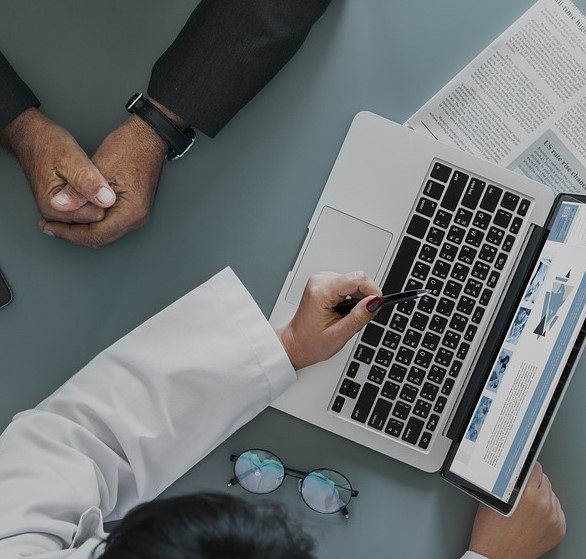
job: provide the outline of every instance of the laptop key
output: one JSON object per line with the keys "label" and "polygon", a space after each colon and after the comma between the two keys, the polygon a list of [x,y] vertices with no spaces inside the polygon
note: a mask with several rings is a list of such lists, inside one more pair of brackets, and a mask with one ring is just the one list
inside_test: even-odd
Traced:
{"label": "laptop key", "polygon": [[429,431],[434,431],[437,426],[439,422],[440,417],[436,414],[432,414],[429,418],[429,419],[426,425],[426,429],[431,430]]}
{"label": "laptop key", "polygon": [[462,199],[462,205],[466,207],[471,209],[475,209],[481,197],[486,184],[485,182],[473,177],[470,181],[464,195]]}
{"label": "laptop key", "polygon": [[501,202],[501,206],[509,210],[514,211],[516,208],[520,198],[519,196],[509,192],[506,192],[503,197]]}
{"label": "laptop key", "polygon": [[422,196],[418,201],[416,208],[416,212],[431,218],[434,214],[437,206],[437,203]]}
{"label": "laptop key", "polygon": [[436,200],[440,199],[443,193],[444,189],[444,185],[432,180],[428,180],[423,192],[426,195]]}
{"label": "laptop key", "polygon": [[386,369],[383,368],[376,365],[372,365],[367,378],[370,381],[380,385],[384,380],[387,373]]}
{"label": "laptop key", "polygon": [[379,391],[378,386],[368,383],[364,384],[352,413],[352,419],[361,423],[365,423],[373,406]]}
{"label": "laptop key", "polygon": [[361,385],[347,378],[345,378],[340,386],[339,393],[354,399],[356,398],[360,390]]}
{"label": "laptop key", "polygon": [[435,225],[443,229],[447,229],[451,221],[452,217],[451,213],[441,209],[440,208],[437,212],[433,222]]}
{"label": "laptop key", "polygon": [[522,216],[525,216],[530,206],[530,201],[526,199],[522,199],[517,210],[517,213]]}
{"label": "laptop key", "polygon": [[424,419],[427,418],[431,410],[431,403],[420,399],[415,405],[413,410],[413,414]]}
{"label": "laptop key", "polygon": [[493,185],[489,185],[486,190],[485,194],[480,205],[481,208],[490,212],[494,212],[498,204],[502,191],[503,190]]}
{"label": "laptop key", "polygon": [[433,168],[430,173],[431,177],[439,181],[446,183],[448,180],[452,171],[453,170],[449,167],[440,163],[436,162]]}
{"label": "laptop key", "polygon": [[357,348],[354,355],[354,359],[362,362],[368,364],[370,364],[375,354],[375,350],[364,345],[360,344]]}
{"label": "laptop key", "polygon": [[420,419],[415,417],[411,417],[407,423],[402,438],[402,440],[414,445],[416,444],[418,440],[424,425],[424,421]]}
{"label": "laptop key", "polygon": [[337,396],[334,401],[333,405],[332,406],[332,411],[339,413],[342,411],[343,406],[345,402],[345,399],[341,396]]}
{"label": "laptop key", "polygon": [[377,401],[370,418],[367,425],[381,431],[383,429],[391,410],[392,405],[389,401],[379,398]]}
{"label": "laptop key", "polygon": [[[421,242],[409,237],[404,237],[398,250],[384,285],[382,289],[383,293],[396,293],[401,291],[408,276],[412,264],[415,260],[421,246]],[[379,313],[384,310],[384,307]]]}
{"label": "laptop key", "polygon": [[360,364],[352,360],[346,372],[346,376],[350,378],[355,378],[360,366]]}
{"label": "laptop key", "polygon": [[421,239],[425,236],[429,225],[429,220],[419,215],[414,214],[411,219],[407,231],[408,234]]}
{"label": "laptop key", "polygon": [[423,449],[427,449],[430,443],[432,438],[432,434],[428,432],[424,432],[421,436],[421,437],[419,441],[418,446]]}
{"label": "laptop key", "polygon": [[443,198],[440,204],[442,207],[451,211],[455,210],[465,188],[469,178],[469,175],[456,170],[453,174]]}
{"label": "laptop key", "polygon": [[509,225],[512,215],[511,213],[504,210],[499,209],[496,213],[494,218],[494,222],[496,226],[502,227],[506,229]]}
{"label": "laptop key", "polygon": [[394,437],[398,438],[403,430],[404,424],[403,422],[395,419],[390,419],[388,424],[385,430],[386,433]]}
{"label": "laptop key", "polygon": [[371,322],[366,327],[361,337],[361,341],[369,345],[376,347],[378,346],[381,340],[385,330],[381,327]]}
{"label": "laptop key", "polygon": [[422,384],[422,383],[425,378],[425,370],[418,367],[412,366],[409,370],[407,377],[407,381],[413,384],[418,386]]}
{"label": "laptop key", "polygon": [[397,401],[393,409],[392,414],[396,418],[404,420],[408,417],[411,410],[411,406],[401,401]]}
{"label": "laptop key", "polygon": [[381,392],[381,396],[382,396],[391,400],[394,400],[397,396],[400,389],[400,385],[390,381],[386,381],[383,386]]}

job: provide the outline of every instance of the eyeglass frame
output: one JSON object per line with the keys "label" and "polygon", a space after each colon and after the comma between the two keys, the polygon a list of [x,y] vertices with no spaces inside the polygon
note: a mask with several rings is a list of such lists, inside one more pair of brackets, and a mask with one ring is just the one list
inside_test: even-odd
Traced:
{"label": "eyeglass frame", "polygon": [[[308,504],[301,491],[302,483],[298,484],[299,493],[304,503],[312,510],[320,514],[334,514],[339,511],[347,520],[349,517],[349,513],[347,507],[351,500],[359,495],[359,491],[353,488],[350,481],[345,475],[338,471],[330,468],[316,468],[308,472],[303,471],[287,467],[279,456],[270,451],[259,448],[250,448],[238,454],[231,454],[230,459],[234,464],[234,476],[227,484],[228,488],[237,484],[246,491],[253,494],[262,495],[269,494],[279,489],[283,484],[287,476],[303,481],[310,475],[321,470],[325,470],[333,472],[342,477],[348,482],[350,494],[350,499],[340,509],[330,512],[324,512],[317,510]],[[263,493],[256,493],[248,489],[238,481],[238,477],[235,470],[235,466],[238,459],[244,454],[253,451],[260,451],[271,455],[277,459],[282,466],[284,475],[280,484],[270,491]],[[338,487],[335,483],[334,486]]]}

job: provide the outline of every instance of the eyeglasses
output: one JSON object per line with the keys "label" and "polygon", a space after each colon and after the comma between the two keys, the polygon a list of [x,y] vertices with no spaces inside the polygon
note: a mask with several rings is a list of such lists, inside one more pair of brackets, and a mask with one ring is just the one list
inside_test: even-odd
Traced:
{"label": "eyeglasses", "polygon": [[340,512],[348,519],[348,513],[347,506],[352,498],[358,496],[359,492],[353,489],[348,479],[339,472],[329,469],[317,469],[306,473],[301,471],[285,467],[282,461],[273,453],[260,449],[250,449],[238,455],[231,455],[230,459],[234,464],[234,478],[227,483],[229,487],[238,484],[249,492],[257,494],[265,494],[273,492],[280,487],[287,475],[299,480],[298,484],[300,495],[307,506],[320,513],[328,514]]}

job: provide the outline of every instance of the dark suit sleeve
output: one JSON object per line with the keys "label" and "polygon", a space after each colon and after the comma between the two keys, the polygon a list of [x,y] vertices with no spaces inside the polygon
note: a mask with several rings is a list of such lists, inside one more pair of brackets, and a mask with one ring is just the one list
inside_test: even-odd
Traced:
{"label": "dark suit sleeve", "polygon": [[202,0],[193,12],[176,39],[153,67],[148,90],[148,94],[205,134],[213,137],[250,100],[263,88],[300,47],[314,22],[321,16],[331,0]]}
{"label": "dark suit sleeve", "polygon": [[32,106],[39,106],[39,101],[30,89],[16,73],[4,56],[0,52],[0,131],[26,109]]}

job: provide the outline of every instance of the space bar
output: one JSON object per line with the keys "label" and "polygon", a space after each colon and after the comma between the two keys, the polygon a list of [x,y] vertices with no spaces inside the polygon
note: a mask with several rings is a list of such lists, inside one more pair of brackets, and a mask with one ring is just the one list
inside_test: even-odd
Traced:
{"label": "space bar", "polygon": [[393,263],[382,289],[383,294],[388,294],[400,292],[403,288],[412,265],[418,254],[421,242],[406,236],[402,241],[401,245],[395,256]]}

